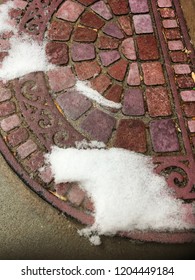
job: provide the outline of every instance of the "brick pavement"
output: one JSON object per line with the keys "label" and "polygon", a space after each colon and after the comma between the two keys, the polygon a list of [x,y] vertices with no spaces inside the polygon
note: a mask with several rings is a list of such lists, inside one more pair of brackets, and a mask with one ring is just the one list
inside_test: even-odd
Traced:
{"label": "brick pavement", "polygon": [[[65,184],[55,185],[49,169],[39,170],[44,164],[43,156],[54,144],[62,147],[74,146],[75,142],[83,139],[103,141],[109,147],[119,147],[152,156],[157,164],[156,171],[164,175],[170,187],[175,189],[177,197],[184,199],[190,206],[195,197],[195,163],[194,159],[195,145],[195,100],[194,81],[192,77],[195,56],[186,28],[179,2],[175,0],[142,1],[128,0],[119,1],[115,0],[102,1],[86,0],[27,1],[17,0],[17,9],[11,9],[10,15],[21,31],[31,35],[37,41],[47,40],[46,51],[49,61],[58,67],[45,73],[40,72],[30,74],[5,84],[0,81],[0,112],[1,150],[6,159],[27,184],[41,196],[63,212],[74,217],[83,223],[91,224],[93,220],[93,205],[84,192],[75,184]],[[73,90],[77,79],[90,81],[92,87],[109,100],[122,103],[122,109],[112,110],[95,103]],[[153,240],[164,242],[181,242],[195,240],[193,232],[168,234],[151,232],[144,235],[139,235],[138,239]],[[12,34],[7,32],[0,37],[0,63],[7,55],[10,47],[9,40]],[[137,238],[133,232],[132,237]]]}

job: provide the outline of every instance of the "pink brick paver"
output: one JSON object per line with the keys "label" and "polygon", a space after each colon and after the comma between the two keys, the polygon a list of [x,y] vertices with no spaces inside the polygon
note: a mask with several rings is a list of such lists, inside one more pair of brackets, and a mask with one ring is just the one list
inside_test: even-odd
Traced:
{"label": "pink brick paver", "polygon": [[83,6],[78,3],[75,3],[75,2],[71,0],[67,0],[60,8],[56,14],[57,17],[68,21],[75,22],[84,10]]}
{"label": "pink brick paver", "polygon": [[145,15],[135,15],[133,16],[133,20],[135,28],[136,33],[139,34],[148,33],[152,33],[153,31],[151,16],[147,14]]}
{"label": "pink brick paver", "polygon": [[[17,8],[11,8],[9,14],[13,25],[17,24],[21,34],[27,34],[41,44],[45,42],[47,59],[54,66],[45,73],[41,72],[31,73],[10,81],[0,80],[0,150],[8,162],[31,188],[51,204],[65,214],[73,217],[84,224],[92,225],[94,221],[94,206],[92,200],[82,191],[77,182],[60,184],[55,183],[50,167],[45,162],[44,156],[55,145],[62,148],[75,147],[75,142],[96,140],[104,142],[107,148],[114,147],[122,148],[149,156],[155,162],[155,172],[164,176],[175,197],[183,199],[188,205],[189,217],[193,217],[191,204],[195,199],[194,187],[195,183],[195,162],[194,158],[195,144],[195,100],[194,61],[195,53],[186,28],[179,1],[175,0],[159,0],[155,1],[143,0],[77,0],[65,0],[47,1],[35,0],[27,1],[17,0]],[[185,232],[143,232],[119,233],[120,235],[147,241],[170,242],[178,243],[195,241],[195,233],[187,229]],[[100,94],[106,99],[121,104],[115,109],[86,97],[75,87],[78,80],[82,81]],[[11,44],[12,32],[5,32],[0,35],[0,67],[6,60]]]}

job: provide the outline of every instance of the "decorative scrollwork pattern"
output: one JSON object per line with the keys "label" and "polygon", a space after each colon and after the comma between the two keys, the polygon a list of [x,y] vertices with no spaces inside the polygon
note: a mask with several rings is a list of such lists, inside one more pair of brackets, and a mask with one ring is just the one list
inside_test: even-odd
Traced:
{"label": "decorative scrollwork pattern", "polygon": [[157,163],[157,165],[156,172],[165,176],[168,185],[174,189],[178,198],[187,199],[195,199],[195,192],[193,191],[195,183],[195,165],[193,159],[189,157],[185,156],[184,157],[160,158],[160,157],[153,160]]}

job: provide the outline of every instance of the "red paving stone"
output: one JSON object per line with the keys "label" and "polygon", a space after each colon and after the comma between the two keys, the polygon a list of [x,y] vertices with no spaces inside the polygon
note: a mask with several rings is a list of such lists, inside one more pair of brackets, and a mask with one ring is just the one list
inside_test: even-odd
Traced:
{"label": "red paving stone", "polygon": [[[156,172],[163,174],[169,186],[175,190],[175,195],[189,202],[195,200],[195,178],[194,174],[195,164],[194,158],[195,144],[195,85],[192,75],[195,52],[190,42],[178,0],[139,1],[133,0],[99,0],[66,0],[46,1],[34,0],[32,1],[17,1],[17,9],[11,10],[11,16],[20,29],[39,41],[45,40],[48,59],[56,67],[46,73],[33,73],[5,84],[0,81],[0,112],[1,150],[9,163],[37,193],[41,191],[45,199],[60,210],[86,224],[92,224],[94,207],[92,202],[76,184],[55,184],[49,167],[39,170],[44,164],[43,156],[54,144],[63,147],[75,146],[75,142],[85,139],[102,141],[111,146],[122,148],[152,156],[156,164]],[[108,99],[123,104],[120,110],[113,110],[98,105],[77,92],[74,87],[77,79],[90,82],[91,87]],[[122,234],[136,239],[163,242],[183,242],[195,239],[193,233],[185,231],[181,235],[177,232],[169,234],[151,232],[143,234],[129,233]],[[12,33],[8,32],[0,35],[0,63],[2,63],[9,51]],[[36,11],[37,4],[40,8],[38,18],[31,17],[31,12]]]}

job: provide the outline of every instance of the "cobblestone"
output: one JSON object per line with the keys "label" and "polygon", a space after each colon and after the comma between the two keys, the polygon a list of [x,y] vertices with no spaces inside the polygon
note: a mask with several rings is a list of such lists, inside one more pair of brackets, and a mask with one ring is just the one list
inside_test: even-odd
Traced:
{"label": "cobblestone", "polygon": [[129,89],[131,90],[126,90],[124,95],[124,99],[122,111],[125,115],[134,116],[138,116],[143,115],[145,114],[144,103],[143,95],[141,90],[137,89]]}
{"label": "cobblestone", "polygon": [[58,18],[69,21],[74,22],[75,22],[84,10],[83,6],[78,3],[74,2],[70,0],[67,0],[66,2],[62,4],[62,5],[56,14],[57,18]]}
{"label": "cobblestone", "polygon": [[6,101],[0,104],[0,117],[4,117],[9,115],[15,112],[15,104],[13,102],[9,101]]}
{"label": "cobblestone", "polygon": [[53,91],[58,92],[65,89],[69,88],[75,85],[76,81],[75,77],[72,72],[71,68],[67,67],[62,67],[64,68],[59,68],[48,71],[48,75],[49,81],[50,86]]}
{"label": "cobblestone", "polygon": [[144,76],[144,81],[146,85],[160,85],[165,83],[164,75],[163,74],[163,70],[161,64],[158,62],[149,62],[151,63],[146,63],[142,64],[142,68]]}
{"label": "cobblestone", "polygon": [[15,114],[13,115],[12,115],[4,119],[0,122],[1,128],[6,132],[7,132],[19,126],[20,122],[20,121],[19,117]]}
{"label": "cobblestone", "polygon": [[[137,39],[137,43],[139,51],[139,56],[141,60],[155,60],[159,58],[159,53],[156,38],[155,39],[154,35],[144,35],[142,36],[138,36]],[[147,45],[147,49],[146,47]]]}
{"label": "cobblestone", "polygon": [[147,15],[134,15],[133,18],[134,25],[136,33],[139,34],[148,33],[152,33],[153,31],[152,23],[150,15],[146,14]]}
{"label": "cobblestone", "polygon": [[168,92],[165,88],[161,87],[156,87],[158,88],[148,88],[146,91],[147,102],[148,106],[148,110],[151,117],[168,116],[172,114],[171,106],[168,94]]}
{"label": "cobblestone", "polygon": [[85,62],[76,63],[74,64],[75,68],[75,70],[80,81],[81,80],[86,80],[93,77],[97,76],[100,73],[101,69],[99,65],[96,61],[83,61]]}
{"label": "cobblestone", "polygon": [[113,129],[115,125],[115,119],[102,111],[96,109],[90,113],[82,123],[81,125],[81,129],[92,137],[93,140],[96,140],[101,141],[107,143],[111,135]]}
{"label": "cobblestone", "polygon": [[64,112],[66,116],[72,119],[72,120],[76,120],[88,110],[92,105],[92,104],[86,97],[82,95],[77,92],[73,91],[67,91],[67,92],[61,95],[56,99],[58,103]]}
{"label": "cobblestone", "polygon": [[115,138],[114,146],[142,153],[146,152],[147,148],[146,139],[146,133],[145,126],[143,122],[139,120],[130,120],[122,119],[124,120],[120,120],[116,135],[116,140]]}
{"label": "cobblestone", "polygon": [[156,120],[151,122],[150,125],[150,130],[152,141],[153,147],[155,152],[169,152],[178,151],[179,149],[179,144],[176,131],[175,124],[171,119],[167,119],[165,120]]}

